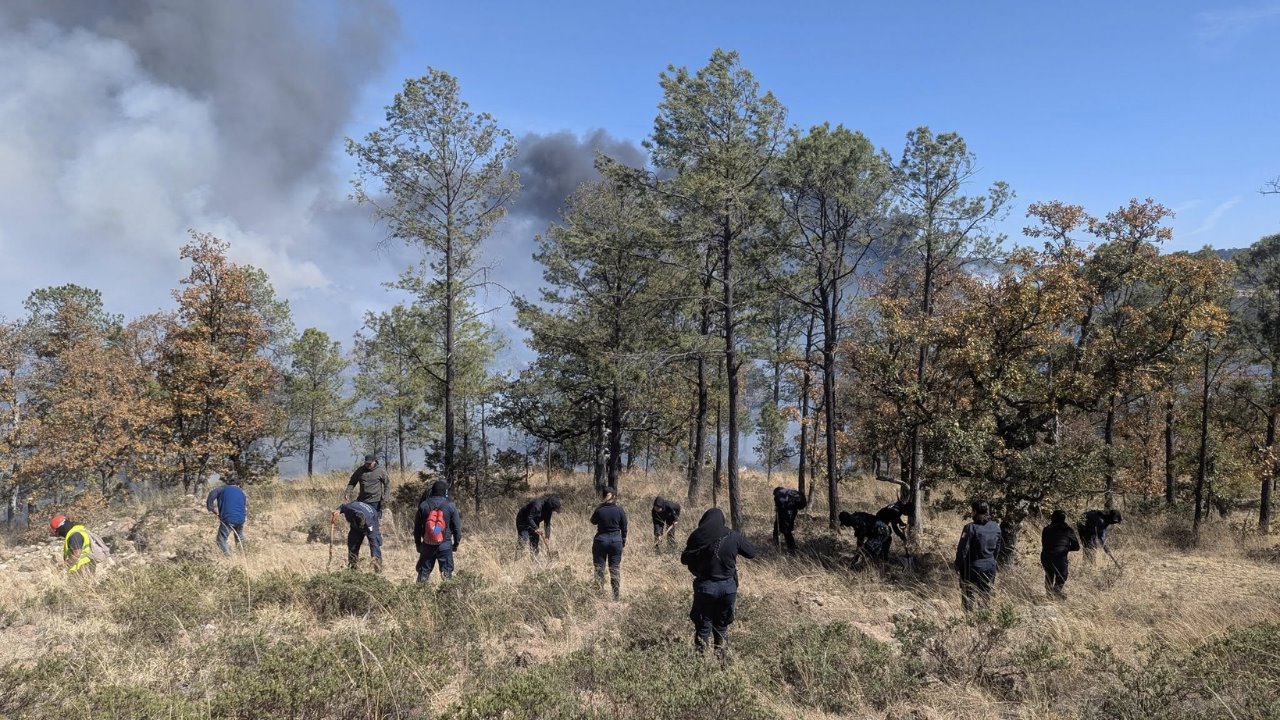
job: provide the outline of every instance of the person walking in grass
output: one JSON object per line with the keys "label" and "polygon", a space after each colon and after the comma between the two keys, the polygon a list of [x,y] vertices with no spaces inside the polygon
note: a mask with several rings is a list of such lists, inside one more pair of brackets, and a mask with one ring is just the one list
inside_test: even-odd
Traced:
{"label": "person walking in grass", "polygon": [[359,489],[355,496],[355,500],[366,504],[374,508],[380,517],[384,509],[384,505],[391,500],[391,486],[389,477],[385,470],[379,466],[376,456],[368,453],[364,458],[364,462],[354,470],[350,478],[344,497],[344,502],[352,499],[353,492],[358,484]]}
{"label": "person walking in grass", "polygon": [[541,540],[550,540],[552,515],[560,510],[562,501],[556,496],[551,495],[532,500],[520,509],[516,517],[516,529],[520,548],[530,547],[535,557],[539,556]]}
{"label": "person walking in grass", "polygon": [[460,514],[456,506],[447,497],[447,483],[441,479],[432,483],[425,498],[419,505],[414,524],[414,540],[419,553],[417,567],[417,582],[422,583],[427,581],[434,567],[438,564],[441,576],[445,580],[451,579],[454,569],[454,554],[460,546],[461,534]]}
{"label": "person walking in grass", "polygon": [[775,510],[773,533],[773,538],[775,545],[779,544],[781,536],[785,541],[788,552],[794,553],[796,549],[794,534],[795,522],[798,512],[806,507],[807,501],[804,495],[799,490],[778,486],[773,490],[773,495]]}
{"label": "person walking in grass", "polygon": [[225,555],[230,556],[229,537],[234,534],[239,549],[244,552],[244,524],[246,520],[246,496],[233,476],[222,485],[213,489],[207,496],[206,505],[208,512],[217,514],[220,522],[216,540],[218,546]]}
{"label": "person walking in grass", "polygon": [[1067,513],[1060,509],[1052,512],[1050,524],[1042,530],[1042,544],[1041,563],[1045,573],[1045,588],[1050,597],[1061,600],[1066,598],[1065,587],[1069,574],[1069,553],[1081,550],[1081,544],[1074,530],[1067,521]]}
{"label": "person walking in grass", "polygon": [[738,557],[755,558],[758,552],[742,534],[727,527],[723,511],[713,508],[703,514],[696,529],[690,534],[681,557],[681,563],[687,566],[693,577],[693,598],[690,616],[695,628],[695,647],[703,653],[714,637],[715,652],[723,665],[729,661],[728,629],[735,618],[738,577],[736,564]]}
{"label": "person walking in grass", "polygon": [[658,496],[654,501],[651,512],[653,526],[655,550],[661,550],[661,541],[665,535],[669,549],[675,547],[675,539],[674,530],[678,522],[681,512],[681,507],[677,502]]}
{"label": "person walking in grass", "polygon": [[1003,541],[999,523],[990,517],[989,505],[984,501],[975,501],[971,506],[973,521],[963,528],[957,548],[954,566],[959,575],[964,610],[970,611],[989,602],[993,593],[998,559]]}
{"label": "person walking in grass", "polygon": [[603,587],[605,565],[607,560],[610,576],[613,600],[620,600],[620,564],[628,533],[627,517],[625,512],[616,502],[616,490],[612,487],[607,487],[604,492],[603,503],[594,510],[589,521],[598,528],[592,544],[592,555],[597,585]]}
{"label": "person walking in grass", "polygon": [[1090,510],[1085,513],[1079,527],[1081,540],[1083,545],[1085,559],[1091,563],[1095,556],[1096,548],[1101,547],[1108,556],[1112,555],[1107,539],[1108,528],[1112,525],[1120,524],[1123,518],[1120,510],[1116,509],[1108,510]]}
{"label": "person walking in grass", "polygon": [[339,506],[334,513],[334,520],[340,512],[350,524],[347,542],[348,550],[348,567],[353,570],[358,569],[359,561],[359,553],[364,541],[368,540],[374,573],[379,574],[382,570],[382,539],[378,523],[377,511],[372,505],[358,501],[352,501]]}

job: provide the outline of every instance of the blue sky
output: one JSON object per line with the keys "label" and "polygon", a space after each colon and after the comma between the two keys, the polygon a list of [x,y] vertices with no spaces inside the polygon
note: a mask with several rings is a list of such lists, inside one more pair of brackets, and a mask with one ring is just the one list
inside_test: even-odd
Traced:
{"label": "blue sky", "polygon": [[1115,208],[1131,197],[1152,197],[1176,210],[1174,249],[1241,246],[1280,229],[1280,197],[1257,194],[1264,182],[1280,174],[1280,76],[1280,3],[1224,4],[1183,2],[993,3],[779,3],[749,2],[553,3],[547,2],[445,3],[401,1],[401,36],[384,76],[366,88],[351,131],[357,133],[377,124],[383,106],[404,79],[436,66],[459,77],[465,98],[516,133],[601,129],[637,143],[649,133],[660,96],[657,75],[669,64],[701,67],[715,47],[739,50],[745,64],[788,108],[790,122],[803,128],[826,120],[861,130],[896,156],[907,130],[919,125],[962,133],[980,160],[982,183],[1005,179],[1019,195],[1006,227],[1016,233],[1028,202],[1053,198],[1081,204],[1096,214]]}

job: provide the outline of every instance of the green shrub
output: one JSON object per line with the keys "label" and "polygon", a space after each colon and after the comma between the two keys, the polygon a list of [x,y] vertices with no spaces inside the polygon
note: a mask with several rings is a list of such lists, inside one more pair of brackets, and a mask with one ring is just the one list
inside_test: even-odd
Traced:
{"label": "green shrub", "polygon": [[512,604],[521,614],[524,622],[538,622],[547,618],[568,618],[583,611],[599,594],[592,583],[577,580],[570,568],[561,566],[540,571],[532,575],[512,600]]}
{"label": "green shrub", "polygon": [[1118,660],[1109,650],[1095,648],[1094,665],[1111,680],[1101,702],[1089,705],[1087,718],[1139,718],[1156,717],[1173,720],[1248,718],[1280,718],[1280,670],[1276,667],[1280,652],[1280,624],[1263,623],[1232,630],[1187,652],[1179,653],[1160,643],[1150,647],[1146,661],[1134,667]]}
{"label": "green shrub", "polygon": [[101,592],[111,598],[111,617],[125,632],[125,640],[168,644],[181,634],[191,633],[205,624],[225,618],[227,577],[214,566],[197,562],[180,562],[140,566],[110,577],[101,585]]}
{"label": "green shrub", "polygon": [[1047,644],[1037,640],[1026,646],[1015,642],[1010,633],[1021,624],[1021,618],[1010,605],[1004,605],[994,609],[986,609],[941,621],[917,615],[894,615],[895,637],[901,646],[903,673],[915,677],[929,676],[961,685],[980,684],[1007,699],[1016,699],[1026,688],[1026,679],[1062,667],[1062,661]]}
{"label": "green shrub", "polygon": [[343,571],[335,573],[314,576],[306,580],[302,587],[302,599],[321,621],[349,615],[366,616],[375,613],[387,613],[395,609],[401,599],[401,591],[381,575]]}
{"label": "green shrub", "polygon": [[624,621],[620,624],[625,648],[635,650],[662,649],[679,644],[688,644],[693,631],[692,625],[688,619],[689,592],[685,591],[668,593],[648,593],[631,601]]}
{"label": "green shrub", "polygon": [[778,642],[773,675],[798,703],[833,713],[846,713],[867,704],[881,709],[915,687],[916,678],[904,672],[901,664],[888,645],[877,641],[842,622],[823,625],[806,625],[797,628]]}

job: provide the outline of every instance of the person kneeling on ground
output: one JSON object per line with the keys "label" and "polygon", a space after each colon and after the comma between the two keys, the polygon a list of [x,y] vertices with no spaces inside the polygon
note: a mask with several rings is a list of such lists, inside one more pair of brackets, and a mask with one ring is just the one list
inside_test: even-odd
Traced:
{"label": "person kneeling on ground", "polygon": [[794,553],[796,549],[796,545],[793,533],[798,512],[806,507],[807,501],[804,495],[797,490],[781,486],[774,488],[773,495],[775,510],[775,515],[773,533],[773,540],[775,545],[779,544],[779,534],[785,539],[787,550]]}
{"label": "person kneeling on ground", "polygon": [[681,512],[681,507],[677,502],[658,496],[654,501],[651,513],[653,525],[655,551],[659,550],[663,536],[666,536],[668,547],[674,548],[675,544],[674,529],[678,523]]}
{"label": "person kneeling on ground", "polygon": [[613,601],[620,600],[620,564],[627,538],[628,528],[626,512],[616,503],[616,493],[615,488],[609,487],[604,490],[604,502],[595,509],[590,518],[590,522],[598,528],[592,544],[592,556],[596,579],[599,586],[603,586],[605,564],[607,559],[610,575]]}
{"label": "person kneeling on ground", "polygon": [[368,504],[358,501],[341,504],[334,514],[341,513],[349,523],[349,530],[347,542],[348,550],[348,565],[350,569],[358,569],[360,549],[365,539],[369,541],[370,553],[372,557],[372,568],[375,573],[382,573],[382,556],[381,549],[382,539],[379,528],[377,510]]}
{"label": "person kneeling on ground", "polygon": [[96,563],[92,555],[93,541],[87,529],[82,525],[73,522],[63,515],[52,516],[50,523],[51,535],[63,537],[63,563],[69,575],[88,575],[96,571]]}
{"label": "person kneeling on ground", "polygon": [[443,580],[451,579],[454,569],[454,552],[460,547],[461,533],[460,515],[457,507],[447,498],[447,483],[441,479],[431,485],[424,500],[419,505],[414,523],[414,541],[419,553],[417,565],[417,582],[426,583],[437,562]]}
{"label": "person kneeling on ground", "polygon": [[723,665],[729,660],[727,631],[735,616],[738,581],[736,566],[737,557],[754,558],[758,552],[742,534],[727,527],[723,513],[719,508],[712,508],[704,513],[695,531],[690,534],[681,557],[681,563],[687,566],[693,577],[693,601],[689,616],[695,627],[695,645],[699,651],[705,651],[713,634],[716,653]]}
{"label": "person kneeling on ground", "polygon": [[1066,599],[1064,588],[1069,576],[1069,553],[1080,550],[1081,546],[1075,531],[1067,521],[1067,513],[1061,509],[1053,511],[1050,523],[1042,530],[1042,544],[1041,563],[1045,573],[1045,589],[1051,597],[1058,599]]}
{"label": "person kneeling on ground", "polygon": [[839,521],[842,526],[852,528],[855,534],[856,546],[859,552],[870,559],[881,562],[887,562],[892,539],[892,535],[888,525],[870,513],[858,511],[839,513]]}
{"label": "person kneeling on ground", "polygon": [[990,517],[989,505],[984,501],[976,501],[971,505],[973,521],[964,527],[958,544],[954,566],[960,577],[963,607],[967,611],[972,610],[979,604],[987,604],[992,596],[997,569],[997,561],[1002,543],[1002,534],[998,523]]}
{"label": "person kneeling on ground", "polygon": [[[552,515],[561,509],[561,500],[557,497],[553,495],[531,500],[518,513],[516,519],[516,526],[519,546],[522,550],[527,546],[531,548],[535,557],[539,555],[541,540],[550,540]],[[545,527],[545,531],[539,527],[540,523]]]}
{"label": "person kneeling on ground", "polygon": [[209,513],[215,513],[215,504],[220,523],[216,539],[217,545],[225,555],[230,556],[229,535],[234,534],[239,549],[244,552],[244,524],[246,520],[246,498],[236,479],[228,478],[225,484],[213,489],[207,497],[206,506]]}

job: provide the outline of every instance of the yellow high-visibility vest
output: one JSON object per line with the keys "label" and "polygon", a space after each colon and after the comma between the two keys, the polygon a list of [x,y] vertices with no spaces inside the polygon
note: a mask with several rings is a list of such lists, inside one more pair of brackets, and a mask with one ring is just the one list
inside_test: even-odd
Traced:
{"label": "yellow high-visibility vest", "polygon": [[69,573],[77,572],[92,561],[91,553],[92,549],[92,541],[90,535],[87,530],[83,525],[75,525],[69,530],[64,538],[64,560],[69,560],[71,556],[71,550],[69,542],[72,535],[78,534],[83,538],[83,543],[80,549],[80,555],[76,562],[67,569]]}

